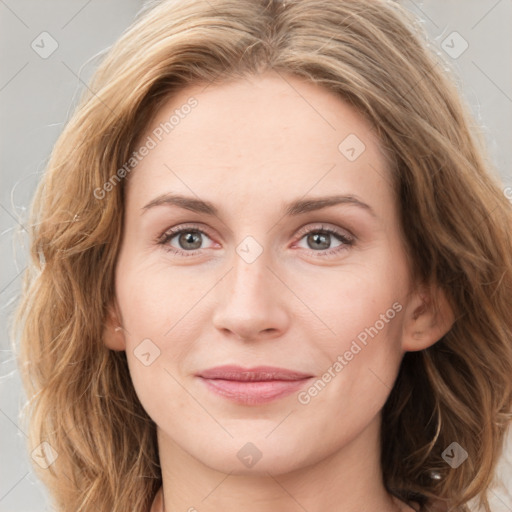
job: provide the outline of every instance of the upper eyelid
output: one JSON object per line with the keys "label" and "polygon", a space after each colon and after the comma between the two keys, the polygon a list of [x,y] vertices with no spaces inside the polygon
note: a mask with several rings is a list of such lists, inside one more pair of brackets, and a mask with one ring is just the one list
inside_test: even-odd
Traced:
{"label": "upper eyelid", "polygon": [[324,222],[325,223],[320,223],[320,225],[316,227],[312,227],[308,224],[298,229],[298,235],[302,236],[310,232],[321,231],[326,231],[332,234],[338,234],[343,235],[343,232],[346,232],[348,234],[348,238],[356,239],[356,237],[349,229],[340,227],[338,226],[334,227]]}

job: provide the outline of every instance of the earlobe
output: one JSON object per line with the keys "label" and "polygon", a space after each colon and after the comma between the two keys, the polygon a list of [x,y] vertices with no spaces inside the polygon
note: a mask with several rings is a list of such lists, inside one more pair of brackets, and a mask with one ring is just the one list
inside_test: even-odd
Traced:
{"label": "earlobe", "polygon": [[455,320],[455,316],[452,308],[443,291],[440,287],[436,286],[430,288],[422,287],[413,294],[406,308],[402,336],[402,347],[404,351],[420,351],[433,345],[443,337],[451,328]]}
{"label": "earlobe", "polygon": [[125,331],[122,326],[119,309],[116,303],[110,306],[109,306],[103,333],[103,342],[110,350],[122,351],[126,349]]}

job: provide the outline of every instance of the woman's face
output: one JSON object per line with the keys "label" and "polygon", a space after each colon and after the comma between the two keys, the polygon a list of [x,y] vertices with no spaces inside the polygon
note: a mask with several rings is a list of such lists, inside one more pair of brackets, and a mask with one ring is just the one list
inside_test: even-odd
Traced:
{"label": "woman's face", "polygon": [[[375,429],[403,356],[403,326],[410,282],[395,199],[385,156],[369,123],[333,93],[291,75],[266,74],[246,80],[181,90],[160,111],[140,141],[139,162],[131,174],[127,190],[124,234],[116,271],[117,316],[123,328],[123,343],[112,348],[125,349],[134,386],[144,408],[159,428],[159,442],[186,452],[213,469],[236,473],[264,471],[283,472],[313,464],[348,446],[370,426]],[[247,369],[267,365],[298,372],[310,378],[282,382],[283,375],[253,375],[273,382],[237,382],[242,376],[231,373],[223,379],[205,379],[205,370],[231,364]]]}

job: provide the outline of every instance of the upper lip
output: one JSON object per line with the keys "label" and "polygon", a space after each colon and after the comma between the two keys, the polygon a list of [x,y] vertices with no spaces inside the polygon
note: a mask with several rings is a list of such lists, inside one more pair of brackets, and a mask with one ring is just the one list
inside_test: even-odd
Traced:
{"label": "upper lip", "polygon": [[204,378],[229,380],[246,382],[249,381],[268,381],[281,380],[286,381],[301,380],[312,376],[308,374],[284,368],[266,366],[259,366],[251,368],[245,368],[234,365],[225,365],[203,370],[196,375]]}

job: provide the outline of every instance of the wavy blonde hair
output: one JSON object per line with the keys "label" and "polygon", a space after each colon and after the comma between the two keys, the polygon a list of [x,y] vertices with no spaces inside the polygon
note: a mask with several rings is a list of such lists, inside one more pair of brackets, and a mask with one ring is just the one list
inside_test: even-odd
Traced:
{"label": "wavy blonde hair", "polygon": [[[393,2],[373,0],[292,0],[285,4],[268,0],[179,0],[156,3],[140,15],[105,56],[85,94],[57,142],[35,196],[30,218],[31,255],[17,316],[16,333],[20,341],[19,364],[28,398],[26,417],[30,418],[30,449],[46,440],[59,456],[46,470],[34,467],[53,496],[59,510],[122,512],[148,509],[161,481],[155,426],[142,407],[132,385],[125,353],[106,349],[102,337],[108,308],[114,298],[114,273],[122,230],[124,179],[100,200],[95,195],[129,158],[151,118],[169,96],[189,84],[210,83],[256,75],[266,70],[292,74],[330,89],[369,119],[393,158],[393,182],[399,203],[406,246],[416,280],[443,288],[457,316],[454,326],[440,341],[424,351],[406,353],[395,384],[382,412],[382,472],[387,490],[404,501],[416,501],[422,510],[430,510],[435,499],[445,500],[452,510],[469,511],[468,501],[475,497],[490,511],[487,495],[503,445],[512,410],[512,280],[511,205],[505,198],[483,140],[452,79],[440,69],[441,59],[430,51],[412,15]],[[468,452],[467,461],[453,470],[440,455],[455,440]]]}

